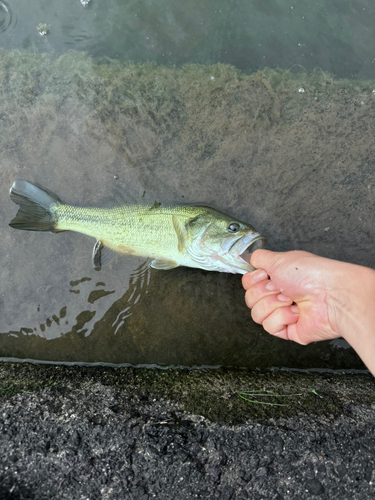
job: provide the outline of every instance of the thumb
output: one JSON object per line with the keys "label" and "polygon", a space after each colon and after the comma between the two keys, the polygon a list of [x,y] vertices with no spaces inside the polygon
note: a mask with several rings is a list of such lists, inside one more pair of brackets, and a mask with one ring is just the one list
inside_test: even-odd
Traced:
{"label": "thumb", "polygon": [[279,256],[279,252],[275,252],[268,250],[261,249],[257,249],[251,254],[250,263],[253,266],[257,269],[264,269],[269,275],[269,271],[271,271]]}

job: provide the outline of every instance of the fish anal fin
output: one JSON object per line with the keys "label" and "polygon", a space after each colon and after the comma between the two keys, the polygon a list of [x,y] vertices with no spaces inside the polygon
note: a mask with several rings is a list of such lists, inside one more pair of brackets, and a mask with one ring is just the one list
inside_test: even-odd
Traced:
{"label": "fish anal fin", "polygon": [[94,269],[98,271],[104,266],[109,263],[111,259],[115,256],[116,252],[110,248],[106,246],[101,240],[97,240],[95,244],[93,249],[92,260]]}
{"label": "fish anal fin", "polygon": [[173,269],[177,267],[179,267],[179,265],[177,262],[169,260],[156,259],[151,262],[151,267],[155,269],[162,270],[168,270]]}

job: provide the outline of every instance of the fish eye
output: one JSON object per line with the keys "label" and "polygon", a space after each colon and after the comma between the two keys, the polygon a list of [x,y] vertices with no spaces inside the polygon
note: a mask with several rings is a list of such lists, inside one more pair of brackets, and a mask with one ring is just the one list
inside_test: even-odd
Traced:
{"label": "fish eye", "polygon": [[229,224],[227,228],[229,232],[235,233],[239,231],[240,229],[240,225],[237,223],[232,222],[232,223]]}

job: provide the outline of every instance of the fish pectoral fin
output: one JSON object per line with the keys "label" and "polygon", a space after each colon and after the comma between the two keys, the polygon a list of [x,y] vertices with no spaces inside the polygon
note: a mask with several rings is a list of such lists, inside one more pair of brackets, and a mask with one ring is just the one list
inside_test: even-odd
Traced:
{"label": "fish pectoral fin", "polygon": [[[175,231],[178,238],[178,251],[183,252],[190,245],[189,240],[188,230],[196,224],[197,222],[201,224],[205,219],[205,214],[200,214],[197,216],[193,217],[186,221],[186,218],[182,218],[177,215],[173,215],[172,220]],[[201,232],[203,232],[205,228],[203,228]],[[206,223],[209,224],[209,222]]]}
{"label": "fish pectoral fin", "polygon": [[181,252],[183,251],[186,245],[186,239],[187,233],[185,225],[185,223],[181,218],[176,215],[173,215],[172,220],[173,224],[178,240],[178,251]]}
{"label": "fish pectoral fin", "polygon": [[98,271],[104,266],[115,256],[116,252],[108,247],[104,245],[104,244],[101,240],[97,240],[95,244],[93,250],[92,259],[94,270]]}
{"label": "fish pectoral fin", "polygon": [[169,270],[180,266],[177,262],[169,260],[156,259],[151,262],[151,267],[155,269],[162,270]]}

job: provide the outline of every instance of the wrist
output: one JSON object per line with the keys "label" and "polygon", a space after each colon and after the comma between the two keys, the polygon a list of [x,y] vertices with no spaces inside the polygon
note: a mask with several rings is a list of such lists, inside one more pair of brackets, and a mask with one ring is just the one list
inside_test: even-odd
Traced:
{"label": "wrist", "polygon": [[370,370],[375,374],[375,270],[360,266],[350,264],[346,264],[347,268],[341,270],[338,288],[334,291],[330,318],[336,332],[346,340],[356,351]]}

